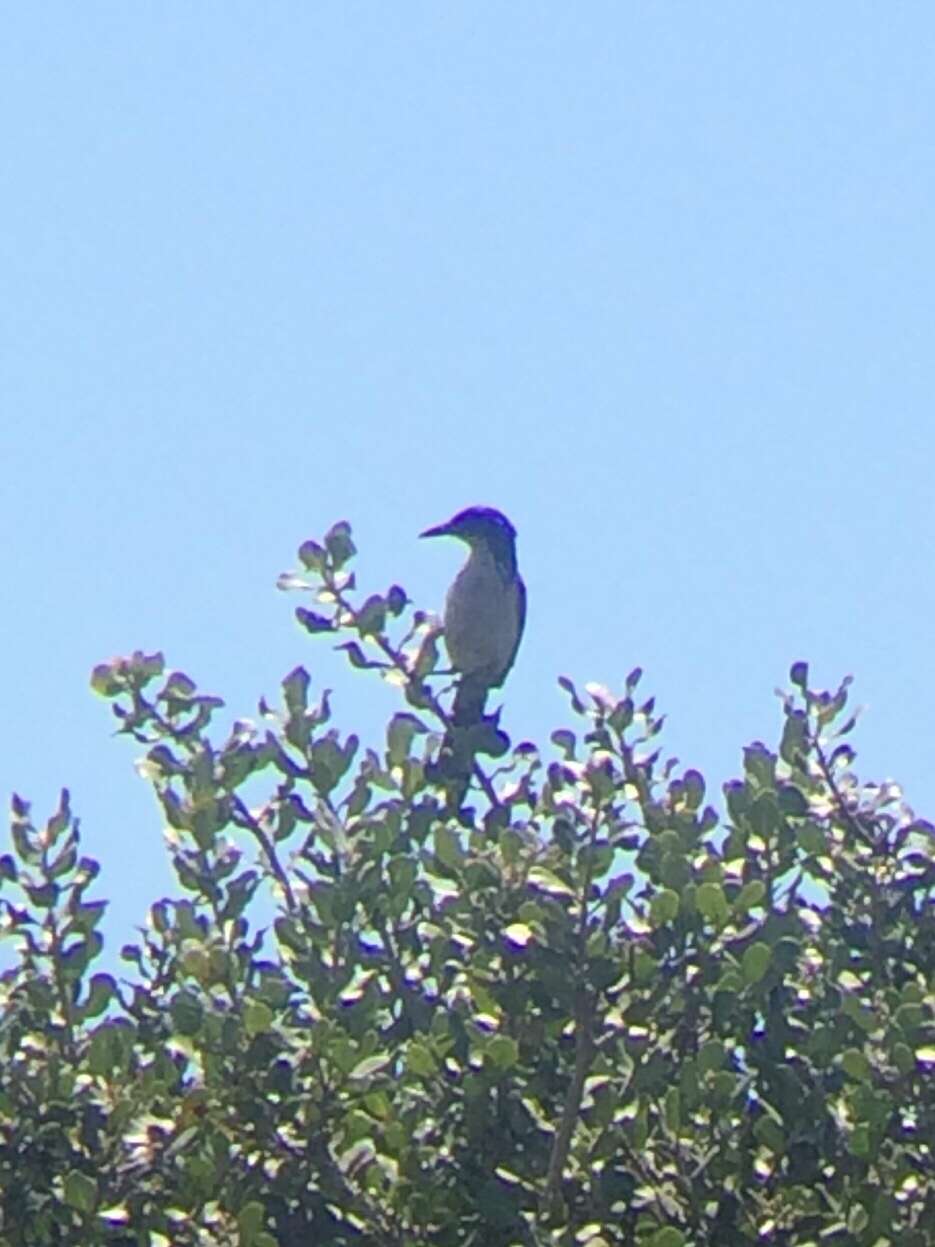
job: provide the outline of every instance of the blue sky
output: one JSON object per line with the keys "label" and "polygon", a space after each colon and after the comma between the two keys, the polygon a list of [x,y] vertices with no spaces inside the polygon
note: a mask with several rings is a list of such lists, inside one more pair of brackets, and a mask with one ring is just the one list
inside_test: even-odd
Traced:
{"label": "blue sky", "polygon": [[743,743],[778,738],[776,688],[799,657],[828,685],[852,671],[866,714],[855,741],[864,777],[900,779],[918,813],[932,815],[933,426],[935,290],[935,9],[928,3],[492,4],[104,3],[9,7],[0,48],[0,405],[2,575],[7,594],[0,788],[30,797],[43,818],[63,783],[83,818],[85,849],[102,860],[110,940],[128,939],[153,898],[173,890],[154,801],[86,680],[95,661],[137,648],[157,649],[243,716],[299,661],[334,692],[337,721],[377,740],[393,699],[299,631],[275,582],[301,541],[344,517],[353,523],[366,587],[400,581],[423,606],[438,607],[459,559],[457,546],[417,542],[416,533],[472,501],[499,505],[516,522],[530,603],[526,640],[505,693],[504,724],[515,736],[543,739],[566,719],[557,674],[614,685],[636,664],[670,718],[665,745],[716,787],[736,773]]}

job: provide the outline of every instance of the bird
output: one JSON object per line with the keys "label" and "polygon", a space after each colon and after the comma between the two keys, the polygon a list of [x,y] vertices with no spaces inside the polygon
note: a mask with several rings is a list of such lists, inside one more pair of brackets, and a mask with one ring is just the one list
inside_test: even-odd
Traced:
{"label": "bird", "polygon": [[469,556],[447,593],[443,619],[444,638],[451,665],[458,678],[451,714],[452,731],[447,732],[442,750],[458,757],[458,771],[469,774],[474,751],[457,749],[456,735],[482,723],[489,690],[502,685],[514,662],[524,628],[526,611],[526,588],[517,568],[515,528],[504,514],[493,507],[471,506],[457,513],[453,518],[421,533],[421,537],[454,536],[469,545]]}

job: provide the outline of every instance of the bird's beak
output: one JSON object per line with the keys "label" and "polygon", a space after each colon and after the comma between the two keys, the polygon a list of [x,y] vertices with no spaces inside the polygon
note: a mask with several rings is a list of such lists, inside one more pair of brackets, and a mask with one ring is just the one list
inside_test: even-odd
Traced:
{"label": "bird's beak", "polygon": [[450,523],[447,522],[430,528],[419,534],[421,538],[441,536],[451,534],[451,530]]}

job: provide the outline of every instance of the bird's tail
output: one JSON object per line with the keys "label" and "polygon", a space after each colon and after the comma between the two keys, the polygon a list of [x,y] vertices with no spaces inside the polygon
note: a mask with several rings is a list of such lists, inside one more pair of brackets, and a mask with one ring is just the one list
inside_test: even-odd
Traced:
{"label": "bird's tail", "polygon": [[469,727],[481,721],[490,685],[482,677],[472,674],[463,674],[460,679],[453,701],[452,712],[452,723],[458,727]]}
{"label": "bird's tail", "polygon": [[470,738],[470,729],[482,722],[489,686],[483,678],[472,674],[463,674],[459,681],[452,704],[451,725],[445,734],[440,754],[440,760],[448,780],[449,804],[454,811],[460,809],[468,786],[474,763],[474,751]]}

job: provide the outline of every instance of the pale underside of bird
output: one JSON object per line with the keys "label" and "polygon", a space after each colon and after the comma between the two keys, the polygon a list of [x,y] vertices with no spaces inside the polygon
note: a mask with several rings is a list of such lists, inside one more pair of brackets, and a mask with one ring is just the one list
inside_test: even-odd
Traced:
{"label": "pale underside of bird", "polygon": [[[524,627],[526,604],[525,587],[516,567],[515,530],[504,514],[492,508],[472,507],[460,512],[446,523],[427,530],[422,536],[454,536],[468,544],[469,556],[447,593],[443,622],[445,643],[453,670],[459,676],[451,714],[452,723],[463,738],[465,730],[483,722],[484,708],[489,690],[501,686],[514,662]],[[441,754],[452,756],[460,779],[471,770],[474,750],[460,746],[454,733],[447,733]]]}

